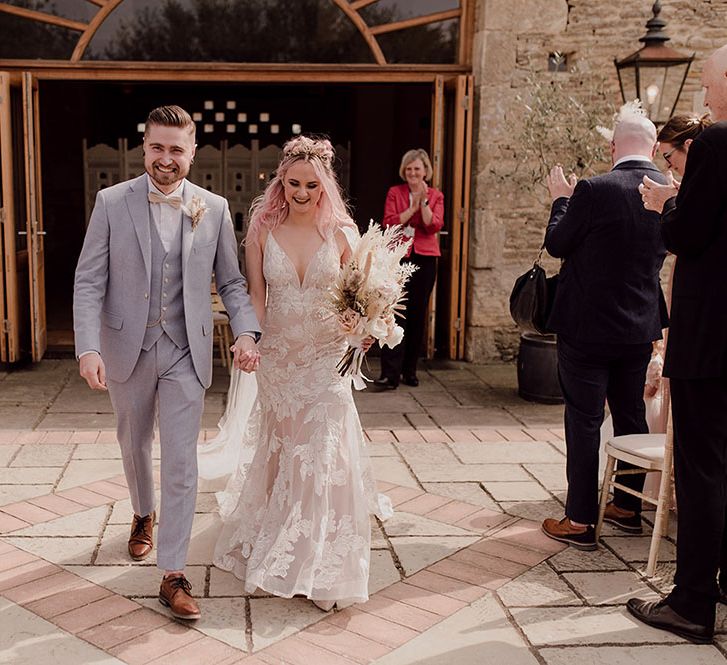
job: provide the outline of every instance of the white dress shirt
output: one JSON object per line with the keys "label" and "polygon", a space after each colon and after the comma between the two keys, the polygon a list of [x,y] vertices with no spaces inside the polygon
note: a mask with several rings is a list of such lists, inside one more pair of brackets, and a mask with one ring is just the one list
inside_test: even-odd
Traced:
{"label": "white dress shirt", "polygon": [[614,164],[612,168],[614,168],[622,163],[629,161],[640,161],[648,163],[653,164],[652,160],[648,157],[643,155],[637,154],[633,154],[622,157]]}

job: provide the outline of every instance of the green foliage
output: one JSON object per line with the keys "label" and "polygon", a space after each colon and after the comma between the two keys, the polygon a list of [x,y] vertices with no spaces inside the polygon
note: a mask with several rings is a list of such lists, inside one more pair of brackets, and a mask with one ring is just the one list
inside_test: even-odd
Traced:
{"label": "green foliage", "polygon": [[[78,33],[62,27],[37,22],[2,12],[0,16],[0,58],[15,59],[69,59],[78,40]],[[55,3],[44,0],[17,0],[11,4],[21,7],[52,14],[58,14],[55,7]]]}
{"label": "green foliage", "polygon": [[284,61],[304,62],[371,61],[369,51],[353,26],[337,7],[325,0],[245,0],[195,0],[189,2],[166,0],[146,7],[129,20],[123,23],[105,56],[117,60],[267,62]]}
{"label": "green foliage", "polygon": [[[524,92],[517,97],[518,106],[515,119],[508,121],[513,137],[515,168],[507,177],[515,177],[520,185],[530,189],[542,184],[549,170],[556,164],[562,165],[566,173],[574,172],[579,178],[592,175],[605,167],[610,161],[609,142],[596,130],[600,126],[610,126],[614,113],[612,82],[605,76],[591,72],[583,73],[573,70],[569,76],[532,71],[528,73]],[[492,173],[505,176],[496,166]]]}

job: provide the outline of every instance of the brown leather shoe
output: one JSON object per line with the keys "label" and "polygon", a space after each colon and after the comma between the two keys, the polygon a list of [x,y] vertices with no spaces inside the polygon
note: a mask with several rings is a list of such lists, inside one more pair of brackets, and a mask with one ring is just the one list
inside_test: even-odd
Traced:
{"label": "brown leather shoe", "polygon": [[641,515],[631,511],[625,510],[619,507],[614,502],[608,502],[604,515],[604,522],[608,523],[627,533],[637,534],[641,534],[643,530],[641,519]]}
{"label": "brown leather shoe", "polygon": [[566,543],[578,549],[589,551],[596,550],[597,546],[595,538],[595,529],[591,526],[574,526],[571,522],[569,518],[565,517],[560,521],[551,518],[544,520],[542,527],[542,531],[549,537],[555,540]]}
{"label": "brown leather shoe", "polygon": [[192,586],[182,574],[163,578],[160,588],[159,596],[159,600],[161,604],[170,609],[172,615],[177,618],[187,620],[192,620],[199,619],[201,615],[199,608],[195,600],[191,595]]}
{"label": "brown leather shoe", "polygon": [[151,552],[153,548],[153,529],[155,522],[155,511],[149,515],[142,517],[134,514],[128,546],[129,555],[134,560],[139,561],[145,559]]}

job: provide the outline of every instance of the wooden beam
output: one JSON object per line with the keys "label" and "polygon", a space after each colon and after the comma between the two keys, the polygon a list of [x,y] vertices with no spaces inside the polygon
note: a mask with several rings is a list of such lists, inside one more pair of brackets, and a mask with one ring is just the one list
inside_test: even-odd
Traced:
{"label": "wooden beam", "polygon": [[414,65],[394,64],[382,66],[371,64],[333,65],[309,64],[297,64],[293,70],[289,63],[258,64],[254,63],[199,63],[84,61],[77,63],[60,60],[0,60],[0,70],[10,72],[12,78],[23,71],[32,71],[39,80],[125,81],[138,82],[152,81],[183,82],[216,82],[337,83],[433,83],[437,75],[452,75],[470,73],[470,69],[455,64],[439,65]]}
{"label": "wooden beam", "polygon": [[15,15],[31,20],[63,27],[80,32],[84,32],[88,28],[88,24],[41,12],[20,7],[2,2],[0,5],[0,12],[3,12]]}
{"label": "wooden beam", "polygon": [[370,27],[369,29],[372,35],[376,35],[406,29],[420,25],[424,25],[460,17],[462,12],[460,8],[451,10],[444,11],[404,20],[388,24],[384,24]]}
{"label": "wooden beam", "polygon": [[376,63],[380,65],[385,65],[386,61],[385,57],[380,47],[371,30],[360,15],[354,10],[347,0],[333,0],[334,4],[345,14],[359,31],[367,43],[374,56]]}
{"label": "wooden beam", "polygon": [[106,4],[107,0],[85,0],[100,7],[102,7]]}
{"label": "wooden beam", "polygon": [[362,8],[379,1],[380,0],[355,0],[350,3],[350,7],[355,11],[357,11]]}
{"label": "wooden beam", "polygon": [[472,59],[473,40],[474,26],[475,0],[460,0],[460,5],[462,12],[459,29],[459,51],[458,62],[463,65],[472,64]]}

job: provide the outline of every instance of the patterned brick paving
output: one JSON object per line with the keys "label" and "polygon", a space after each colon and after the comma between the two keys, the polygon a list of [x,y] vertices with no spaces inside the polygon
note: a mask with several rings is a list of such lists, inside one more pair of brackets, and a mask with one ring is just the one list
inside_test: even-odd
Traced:
{"label": "patterned brick paving", "polygon": [[[533,407],[513,397],[512,368],[428,368],[418,389],[356,396],[378,479],[398,508],[394,517],[385,523],[372,522],[372,592],[369,601],[324,614],[302,599],[286,600],[244,593],[238,581],[210,565],[210,545],[215,539],[214,486],[201,486],[188,573],[203,609],[203,619],[191,625],[171,619],[155,598],[159,575],[152,557],[142,564],[129,562],[124,553],[130,510],[114,432],[109,429],[82,429],[89,406],[88,390],[72,375],[76,366],[62,362],[34,369],[29,391],[49,377],[58,380],[66,414],[60,417],[51,397],[45,412],[33,427],[0,430],[0,604],[10,640],[0,659],[37,653],[62,665],[111,658],[126,663],[248,665],[379,663],[383,665],[480,665],[484,662],[505,662],[509,665],[570,665],[575,662],[713,665],[725,662],[727,619],[721,609],[715,646],[697,647],[635,623],[622,608],[628,596],[667,592],[673,570],[673,539],[663,542],[659,577],[649,580],[642,575],[650,536],[628,537],[607,528],[598,552],[574,552],[544,537],[539,528],[542,517],[562,515],[564,492],[564,443],[558,407]],[[208,395],[207,428],[218,420],[228,379],[222,375]],[[0,400],[19,383],[0,376]],[[48,638],[32,650],[28,629]],[[109,407],[97,402],[104,418],[108,419]],[[63,429],[67,422],[78,422],[78,430]],[[201,438],[213,437],[215,429],[206,429]],[[71,651],[52,651],[60,643]]]}
{"label": "patterned brick paving", "polygon": [[[295,634],[255,653],[260,662],[301,664],[320,663],[369,663],[421,634],[470,603],[528,570],[522,559],[535,566],[560,548],[540,534],[538,524],[443,496],[384,482],[379,487],[390,496],[398,511],[420,516],[480,534],[481,540],[372,595],[369,602],[332,613]],[[241,660],[254,665],[246,653],[202,634],[193,627],[173,620],[14,546],[0,540],[0,595],[130,664],[172,662],[173,652],[205,646],[204,657],[217,664]],[[128,498],[124,476],[118,476],[0,507],[0,535],[7,536],[22,529]],[[6,444],[68,443],[75,438],[89,444],[94,437],[89,433],[46,433],[39,438],[20,431],[11,436],[6,430],[0,440]],[[417,440],[400,430],[386,433],[378,431],[368,438],[380,442]],[[98,432],[94,442],[108,439],[105,432]]]}

